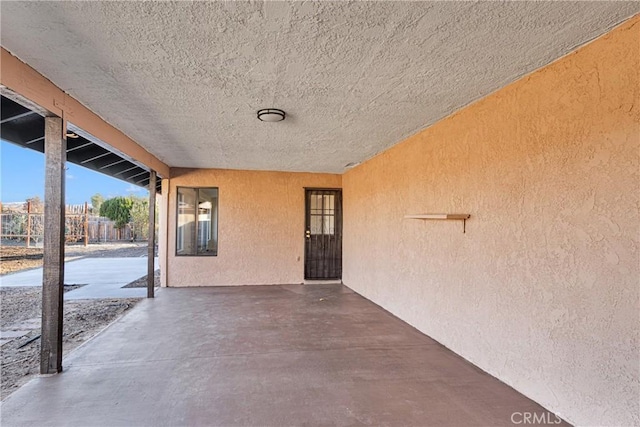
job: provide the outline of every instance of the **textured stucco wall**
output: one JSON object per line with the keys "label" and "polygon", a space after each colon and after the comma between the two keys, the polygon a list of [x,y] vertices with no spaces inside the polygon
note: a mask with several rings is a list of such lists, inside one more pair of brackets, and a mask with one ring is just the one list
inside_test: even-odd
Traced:
{"label": "textured stucco wall", "polygon": [[[225,285],[279,284],[303,283],[304,279],[304,255],[305,187],[341,188],[341,175],[202,169],[172,169],[171,174],[168,212],[169,216],[167,286],[202,286]],[[183,257],[175,256],[176,195],[178,186],[219,187],[219,238],[218,253],[216,257],[197,256]]]}
{"label": "textured stucco wall", "polygon": [[[640,21],[637,17],[598,40],[445,119],[343,175],[344,219],[344,283],[549,409],[575,423],[589,425],[638,425],[639,419],[639,223],[639,171],[640,107],[638,86]],[[403,219],[404,214],[439,213],[471,213],[464,235],[461,222]]]}

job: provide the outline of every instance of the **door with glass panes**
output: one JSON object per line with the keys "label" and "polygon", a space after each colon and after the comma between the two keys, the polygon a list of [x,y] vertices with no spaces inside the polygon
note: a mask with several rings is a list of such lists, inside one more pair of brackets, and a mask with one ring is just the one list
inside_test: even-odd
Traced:
{"label": "door with glass panes", "polygon": [[306,189],[305,264],[305,279],[314,280],[341,279],[342,267],[342,195],[341,190],[331,189]]}

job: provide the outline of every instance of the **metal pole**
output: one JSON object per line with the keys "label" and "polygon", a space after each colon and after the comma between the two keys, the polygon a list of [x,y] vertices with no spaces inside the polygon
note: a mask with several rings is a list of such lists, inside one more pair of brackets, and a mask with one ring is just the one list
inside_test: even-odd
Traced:
{"label": "metal pole", "polygon": [[150,298],[154,298],[154,275],[155,270],[154,266],[155,250],[155,216],[156,194],[156,171],[150,171],[149,190],[149,223],[148,256],[148,264],[147,297]]}
{"label": "metal pole", "polygon": [[89,216],[88,209],[88,202],[85,202],[84,207],[84,246],[86,247],[88,246],[89,238],[88,225],[89,227],[88,214]]}
{"label": "metal pole", "polygon": [[26,238],[27,248],[31,247],[30,246],[31,236],[31,201],[28,201],[27,204],[27,240]]}

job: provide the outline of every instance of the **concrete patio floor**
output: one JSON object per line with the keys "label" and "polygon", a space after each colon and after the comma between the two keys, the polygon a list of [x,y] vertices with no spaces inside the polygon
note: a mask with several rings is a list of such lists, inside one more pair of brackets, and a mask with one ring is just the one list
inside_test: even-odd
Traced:
{"label": "concrete patio floor", "polygon": [[512,426],[525,413],[548,414],[546,410],[342,285],[291,285],[271,286],[160,289],[156,299],[145,300],[109,328],[71,354],[64,362],[65,373],[34,379],[5,400],[0,407],[2,425],[11,426],[288,426],[315,425]]}

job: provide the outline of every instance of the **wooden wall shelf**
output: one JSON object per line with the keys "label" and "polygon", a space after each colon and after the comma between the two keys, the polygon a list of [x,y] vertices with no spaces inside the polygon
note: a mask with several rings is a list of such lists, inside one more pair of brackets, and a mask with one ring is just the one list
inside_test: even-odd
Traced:
{"label": "wooden wall shelf", "polygon": [[470,218],[470,214],[414,214],[410,215],[405,215],[404,218],[407,219],[437,220],[463,220],[463,233],[466,233],[466,220]]}

